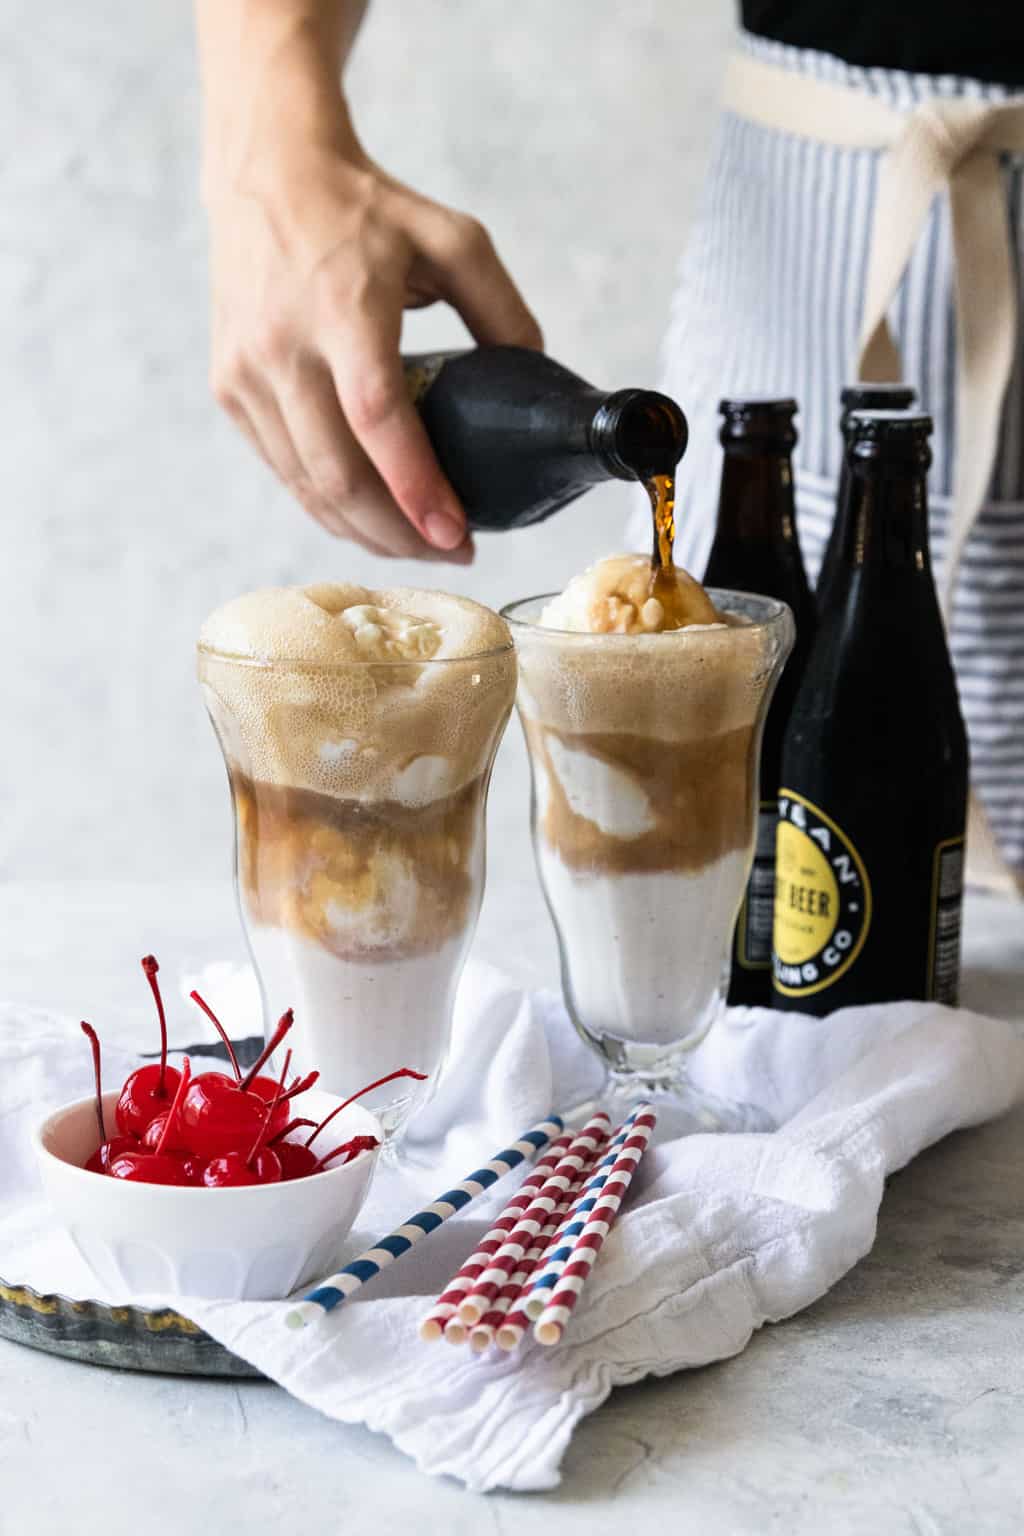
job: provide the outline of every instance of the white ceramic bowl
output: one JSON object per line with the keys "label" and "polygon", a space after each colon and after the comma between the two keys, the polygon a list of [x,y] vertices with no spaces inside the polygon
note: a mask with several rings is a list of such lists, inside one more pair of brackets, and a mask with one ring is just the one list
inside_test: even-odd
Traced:
{"label": "white ceramic bowl", "polygon": [[[82,1165],[98,1145],[94,1097],[69,1104],[44,1120],[34,1133],[34,1147],[47,1196],[82,1256],[103,1284],[120,1299],[142,1293],[228,1299],[279,1299],[337,1268],[340,1248],[366,1198],[380,1148],[308,1178],[276,1184],[213,1189],[126,1182],[87,1172]],[[378,1119],[356,1103],[345,1110],[323,1135],[325,1151],[357,1134],[384,1135]],[[312,1090],[302,1098],[302,1114],[320,1120],[340,1098]],[[104,1119],[110,1133],[118,1093],[104,1094]]]}

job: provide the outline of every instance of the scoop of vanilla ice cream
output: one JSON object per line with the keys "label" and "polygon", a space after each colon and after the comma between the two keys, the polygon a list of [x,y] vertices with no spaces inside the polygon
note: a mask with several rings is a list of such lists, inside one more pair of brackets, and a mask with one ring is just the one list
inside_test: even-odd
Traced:
{"label": "scoop of vanilla ice cream", "polygon": [[511,642],[506,625],[496,613],[468,599],[425,589],[391,588],[372,590],[350,583],[319,582],[302,587],[270,588],[247,593],[223,605],[207,618],[200,633],[199,648],[225,656],[271,663],[278,661],[314,666],[345,666],[348,662],[450,659],[502,648]]}
{"label": "scoop of vanilla ice cream", "polygon": [[651,561],[642,555],[607,556],[573,578],[559,595],[545,606],[538,621],[542,627],[580,632],[638,635],[697,625],[719,624],[723,621],[700,584],[683,569],[674,566],[659,576],[658,595],[652,594]]}
{"label": "scoop of vanilla ice cream", "polygon": [[407,613],[370,604],[360,604],[343,609],[337,617],[352,631],[361,657],[372,661],[410,660],[431,659],[441,646],[441,631],[437,624]]}
{"label": "scoop of vanilla ice cream", "polygon": [[353,583],[321,582],[299,587],[261,589],[233,599],[208,616],[199,638],[199,668],[208,707],[230,758],[251,779],[350,798],[399,798],[404,804],[417,805],[454,793],[481,772],[515,694],[516,662],[507,625],[496,613],[469,599],[427,589],[362,587]]}

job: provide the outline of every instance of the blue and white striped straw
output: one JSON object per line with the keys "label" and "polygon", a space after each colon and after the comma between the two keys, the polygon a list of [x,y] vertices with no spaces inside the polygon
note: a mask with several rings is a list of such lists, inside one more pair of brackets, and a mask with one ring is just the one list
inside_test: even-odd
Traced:
{"label": "blue and white striped straw", "polygon": [[398,1227],[335,1274],[324,1280],[285,1315],[285,1324],[296,1330],[321,1318],[496,1182],[500,1178],[542,1149],[563,1129],[563,1120],[555,1114],[525,1133],[514,1143]]}
{"label": "blue and white striped straw", "polygon": [[642,1103],[637,1105],[625,1120],[609,1145],[608,1152],[602,1159],[552,1241],[539,1273],[518,1305],[533,1322],[540,1316],[573,1252],[574,1242],[586,1226],[589,1214],[601,1199],[601,1193],[623,1144],[629,1137],[639,1116],[650,1109],[650,1104]]}

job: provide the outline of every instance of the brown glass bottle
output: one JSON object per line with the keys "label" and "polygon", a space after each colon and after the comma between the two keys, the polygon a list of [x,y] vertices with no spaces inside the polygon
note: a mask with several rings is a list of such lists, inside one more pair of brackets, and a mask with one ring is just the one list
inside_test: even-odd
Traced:
{"label": "brown glass bottle", "polygon": [[967,742],[930,564],[926,489],[931,419],[922,413],[877,411],[851,416],[848,453],[850,537],[786,730],[780,787],[773,967],[777,1006],[821,1014],[848,1006],[900,998],[957,1002],[963,855],[968,783]]}
{"label": "brown glass bottle", "polygon": [[407,383],[439,461],[463,505],[470,527],[479,530],[501,530],[525,526],[546,518],[596,484],[613,478],[649,482],[656,476],[671,476],[687,445],[688,427],[683,411],[672,399],[651,390],[633,388],[607,392],[597,389],[545,354],[527,348],[490,346],[466,351],[404,357]]}
{"label": "brown glass bottle", "polygon": [[843,444],[843,454],[837,490],[833,524],[819,570],[815,591],[816,606],[819,614],[828,602],[829,592],[838,572],[846,561],[854,526],[847,514],[850,480],[847,464],[850,423],[853,413],[864,410],[906,410],[912,408],[916,400],[916,390],[904,383],[867,382],[844,386],[840,396],[840,432]]}
{"label": "brown glass bottle", "polygon": [[772,1002],[771,951],[775,872],[775,829],[783,731],[803,672],[816,625],[815,608],[802,561],[796,528],[791,454],[798,438],[793,419],[798,407],[793,399],[723,400],[720,438],[724,452],[716,531],[704,578],[706,585],[763,594],[783,600],[792,608],[797,637],[765,721],[761,748],[759,810],[754,862],[734,934],[728,999],[731,1004],[763,1004]]}

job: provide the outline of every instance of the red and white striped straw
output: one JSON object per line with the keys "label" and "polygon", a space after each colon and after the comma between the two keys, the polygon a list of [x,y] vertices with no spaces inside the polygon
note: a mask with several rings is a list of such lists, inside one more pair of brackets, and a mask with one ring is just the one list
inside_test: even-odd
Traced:
{"label": "red and white striped straw", "polygon": [[637,1120],[651,1109],[650,1103],[640,1102],[631,1112],[613,1134],[553,1240],[546,1258],[526,1290],[521,1304],[529,1323],[536,1322],[552,1295],[563,1270],[572,1257],[575,1240],[582,1233],[591,1213],[601,1200],[604,1188],[611,1176],[622,1148],[632,1134]]}
{"label": "red and white striped straw", "polygon": [[574,1139],[530,1206],[460,1303],[457,1314],[459,1321],[471,1327],[476,1324],[492,1304],[499,1289],[507,1284],[553,1211],[570,1196],[585,1177],[599,1147],[608,1139],[609,1117],[603,1112],[597,1112],[586,1124]]}
{"label": "red and white striped straw", "polygon": [[[587,1177],[590,1168],[584,1164],[575,1180],[557,1195],[557,1203],[520,1262],[519,1279],[506,1277],[496,1294],[492,1305],[484,1311],[473,1325],[457,1314],[448,1318],[444,1333],[445,1340],[456,1345],[468,1340],[475,1352],[483,1352],[493,1339],[496,1328],[514,1300],[542,1262],[555,1234],[561,1227],[579,1187],[579,1181]],[[569,1156],[576,1139],[571,1134],[563,1139],[570,1144],[564,1155]],[[590,1156],[591,1162],[605,1147],[603,1140]],[[476,1279],[481,1280],[487,1267],[486,1261]],[[534,1201],[528,1196],[526,1216]],[[498,1244],[492,1257],[496,1257],[503,1244]],[[587,1126],[578,1135],[587,1136]],[[555,1174],[560,1159],[556,1157]],[[472,1289],[472,1283],[467,1281],[467,1289]],[[503,1241],[508,1239],[510,1234],[506,1233]]]}
{"label": "red and white striped straw", "polygon": [[500,1288],[490,1309],[486,1311],[469,1333],[469,1343],[474,1352],[483,1353],[495,1339],[497,1329],[502,1325],[510,1309],[520,1296],[523,1288],[533,1277],[565,1215],[572,1194],[568,1193],[562,1203],[552,1212],[549,1220],[538,1234],[533,1245],[525,1255],[520,1268],[511,1277],[508,1283]]}
{"label": "red and white striped straw", "polygon": [[[420,1338],[426,1341],[435,1341],[441,1338],[456,1313],[459,1302],[483,1272],[491,1258],[499,1249],[573,1141],[572,1132],[566,1132],[551,1142],[502,1211],[475,1251],[450,1280],[434,1306],[420,1324]],[[465,1329],[456,1327],[449,1342],[462,1343],[465,1337]]]}
{"label": "red and white striped straw", "polygon": [[[636,1120],[651,1107],[644,1102],[636,1107],[603,1147],[588,1172],[585,1183],[575,1194],[538,1264],[526,1282],[495,1337],[498,1347],[509,1352],[517,1348],[532,1324],[543,1310],[545,1299],[551,1295],[550,1289],[538,1294],[536,1287],[543,1276],[549,1278],[553,1284],[571,1255],[574,1236],[582,1232],[588,1214],[600,1201],[603,1189],[611,1174],[623,1145],[631,1134]],[[541,1302],[535,1311],[530,1306],[537,1298]]]}
{"label": "red and white striped straw", "polygon": [[498,1328],[495,1335],[495,1342],[500,1349],[506,1352],[514,1351],[522,1341],[530,1325],[530,1318],[519,1304],[511,1308],[504,1321]]}
{"label": "red and white striped straw", "polygon": [[599,1204],[593,1209],[585,1226],[574,1244],[572,1256],[562,1272],[553,1295],[535,1325],[534,1336],[541,1345],[551,1346],[559,1342],[603,1243],[615,1221],[636,1167],[645,1151],[656,1122],[656,1113],[651,1108],[636,1118],[633,1130],[622,1148],[603,1189]]}

